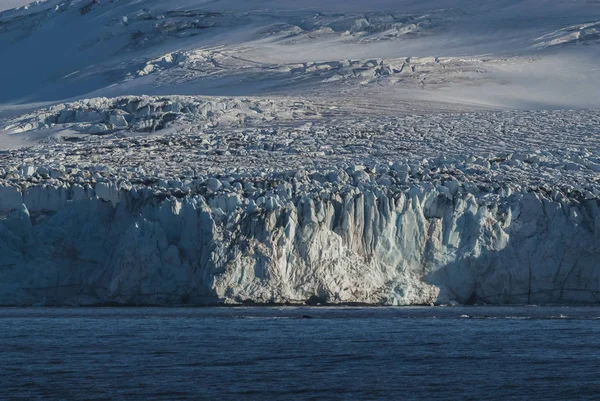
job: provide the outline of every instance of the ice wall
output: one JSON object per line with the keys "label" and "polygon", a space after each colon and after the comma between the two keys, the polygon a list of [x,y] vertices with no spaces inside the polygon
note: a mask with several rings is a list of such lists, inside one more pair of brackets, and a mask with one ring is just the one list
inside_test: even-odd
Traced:
{"label": "ice wall", "polygon": [[[335,303],[359,303],[401,305],[439,303],[596,303],[600,298],[600,203],[597,196],[553,189],[525,189],[509,184],[482,186],[462,179],[407,181],[411,166],[398,163],[388,171],[378,172],[357,168],[308,173],[301,171],[261,176],[204,177],[189,182],[174,181],[153,186],[134,185],[119,179],[84,184],[50,179],[61,171],[42,169],[46,181],[17,185],[5,180],[0,188],[0,305],[67,304],[202,304],[254,302],[294,303],[314,299]],[[18,172],[22,180],[39,176],[39,169],[25,168]]]}

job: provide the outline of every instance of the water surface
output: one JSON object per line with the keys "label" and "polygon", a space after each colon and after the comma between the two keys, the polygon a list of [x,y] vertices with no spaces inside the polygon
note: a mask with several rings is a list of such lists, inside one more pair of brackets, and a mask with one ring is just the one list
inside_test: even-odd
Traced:
{"label": "water surface", "polygon": [[535,307],[405,308],[83,308],[79,309],[11,308],[0,309],[0,400],[270,400],[400,400],[423,399],[450,400],[531,400],[600,399],[600,308]]}

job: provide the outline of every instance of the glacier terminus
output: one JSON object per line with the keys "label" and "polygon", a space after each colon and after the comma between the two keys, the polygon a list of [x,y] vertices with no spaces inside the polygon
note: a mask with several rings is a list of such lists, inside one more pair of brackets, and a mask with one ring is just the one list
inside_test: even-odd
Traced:
{"label": "glacier terminus", "polygon": [[349,304],[388,305],[472,304],[595,304],[600,302],[600,96],[600,3],[576,0],[539,8],[540,1],[311,1],[256,2],[183,0],[47,0],[0,9],[0,305],[132,305]]}

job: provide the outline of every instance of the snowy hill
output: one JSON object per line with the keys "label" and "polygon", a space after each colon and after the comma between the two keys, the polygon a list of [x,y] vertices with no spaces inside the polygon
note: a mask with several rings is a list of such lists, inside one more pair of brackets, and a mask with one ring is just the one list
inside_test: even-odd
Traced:
{"label": "snowy hill", "polygon": [[0,103],[56,101],[85,97],[148,94],[239,96],[286,94],[335,95],[342,91],[350,96],[367,96],[384,91],[386,97],[423,97],[430,100],[514,108],[597,107],[600,103],[597,91],[590,88],[599,83],[597,42],[599,37],[600,3],[583,0],[564,2],[535,0],[471,1],[306,1],[205,1],[201,0],[139,1],[48,0],[25,8],[5,11],[0,17],[0,51],[8,61],[2,64]]}
{"label": "snowy hill", "polygon": [[4,0],[0,6],[0,211],[0,305],[148,304],[300,303],[310,299],[330,302],[399,305],[439,303],[598,303],[600,296],[600,78],[600,1],[498,0],[252,1],[230,0],[48,0],[26,5],[21,1]]}

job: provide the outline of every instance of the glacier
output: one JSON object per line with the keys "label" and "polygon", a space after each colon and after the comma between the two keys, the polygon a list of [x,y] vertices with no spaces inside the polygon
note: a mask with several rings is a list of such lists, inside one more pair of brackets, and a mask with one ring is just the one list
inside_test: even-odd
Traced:
{"label": "glacier", "polygon": [[[256,116],[255,107],[239,108],[250,101],[225,102],[209,116],[198,104],[194,113],[187,98],[130,98],[85,100],[104,111],[96,115],[96,129],[80,129],[90,114],[78,114],[82,103],[72,103],[8,121],[4,129],[12,135],[24,134],[20,127],[68,130],[64,138],[33,147],[0,151],[0,305],[182,305],[307,303],[400,305],[470,303],[505,304],[542,303],[597,303],[600,295],[600,183],[600,157],[593,147],[599,133],[600,119],[595,111],[482,113],[396,118],[345,117],[337,121],[308,119],[268,133],[260,120],[237,126],[244,113]],[[504,122],[504,142],[486,154],[472,144],[468,155],[462,141],[474,143],[496,120]],[[133,120],[128,132],[106,123],[116,104],[144,110],[147,120]],[[170,134],[146,132],[168,116],[177,129]],[[548,150],[518,150],[545,141]],[[429,145],[442,140],[447,156]],[[388,137],[387,153],[374,147]],[[510,120],[516,129],[509,133]]]}
{"label": "glacier", "polygon": [[600,86],[599,51],[600,4],[596,1],[504,0],[493,1],[403,0],[343,1],[135,0],[7,0],[0,7],[0,87],[0,305],[160,305],[341,304],[398,305],[598,303],[600,267]]}

